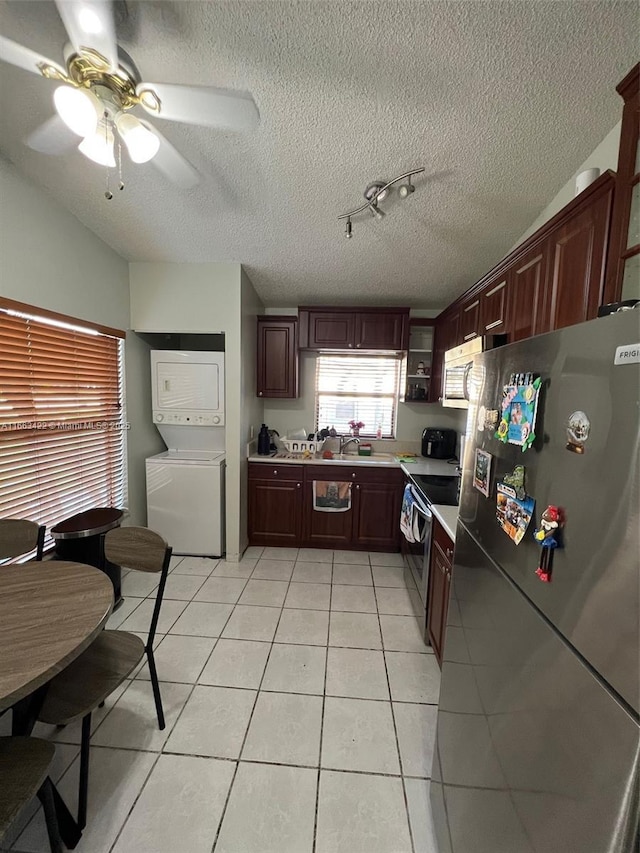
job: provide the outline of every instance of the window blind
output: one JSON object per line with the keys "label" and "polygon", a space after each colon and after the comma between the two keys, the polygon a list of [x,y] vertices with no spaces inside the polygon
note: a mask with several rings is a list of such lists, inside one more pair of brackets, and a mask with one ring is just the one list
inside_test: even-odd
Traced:
{"label": "window blind", "polygon": [[396,419],[401,361],[399,356],[382,355],[378,356],[319,355],[316,364],[316,429],[333,426],[340,434],[349,434],[349,420],[361,421],[366,425],[359,431],[362,436],[375,437],[379,425],[384,438],[395,438]]}
{"label": "window blind", "polygon": [[0,517],[26,518],[47,526],[47,534],[52,526],[76,513],[99,506],[121,507],[124,502],[125,467],[123,405],[123,343],[116,329],[112,334],[74,324],[82,322],[38,315],[38,309],[23,306],[18,310],[8,299],[0,301]]}

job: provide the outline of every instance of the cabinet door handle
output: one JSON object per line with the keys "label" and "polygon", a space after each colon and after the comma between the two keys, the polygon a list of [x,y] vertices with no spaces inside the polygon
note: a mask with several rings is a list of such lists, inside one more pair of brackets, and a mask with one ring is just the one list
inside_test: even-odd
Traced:
{"label": "cabinet door handle", "polygon": [[492,322],[486,325],[485,326],[485,330],[488,330],[487,331],[500,325],[503,321],[502,319],[498,319],[498,320]]}
{"label": "cabinet door handle", "polygon": [[442,564],[440,565],[441,573],[446,574],[446,568]]}
{"label": "cabinet door handle", "polygon": [[351,344],[350,342],[348,345],[349,348],[352,348],[353,346],[352,342]]}
{"label": "cabinet door handle", "polygon": [[296,486],[297,488],[301,488],[301,483],[297,483]]}
{"label": "cabinet door handle", "polygon": [[278,470],[276,469],[274,469],[273,472],[274,475],[277,475],[278,474]]}
{"label": "cabinet door handle", "polygon": [[354,471],[351,476],[352,476],[352,479],[355,479],[356,478],[356,474]]}
{"label": "cabinet door handle", "polygon": [[361,343],[359,343],[355,346],[357,346],[357,348],[361,347]]}
{"label": "cabinet door handle", "polygon": [[359,490],[360,489],[360,485],[358,484],[356,484],[356,490]]}
{"label": "cabinet door handle", "polygon": [[471,339],[477,336],[477,333],[474,331],[464,336],[463,340],[466,341]]}
{"label": "cabinet door handle", "polygon": [[263,392],[261,390],[258,395],[259,396],[263,396]]}

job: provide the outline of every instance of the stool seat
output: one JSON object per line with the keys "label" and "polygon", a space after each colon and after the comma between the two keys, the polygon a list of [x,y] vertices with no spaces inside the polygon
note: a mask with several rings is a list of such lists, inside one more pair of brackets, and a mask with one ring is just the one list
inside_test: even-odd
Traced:
{"label": "stool seat", "polygon": [[9,827],[18,816],[23,807],[37,794],[48,774],[55,752],[55,745],[42,740],[28,737],[0,737],[0,842],[4,837]]}
{"label": "stool seat", "polygon": [[141,638],[132,633],[105,629],[85,651],[60,673],[51,680],[38,719],[43,722],[58,725],[66,725],[86,715],[103,702],[125,679],[140,661],[145,653],[145,644]]}

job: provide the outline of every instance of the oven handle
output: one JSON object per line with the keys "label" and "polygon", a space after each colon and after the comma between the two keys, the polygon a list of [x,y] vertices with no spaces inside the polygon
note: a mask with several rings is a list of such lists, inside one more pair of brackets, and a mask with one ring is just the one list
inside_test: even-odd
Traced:
{"label": "oven handle", "polygon": [[415,503],[417,511],[426,518],[432,517],[432,513],[430,507],[424,500],[423,496],[419,493],[414,485],[410,484],[411,493]]}

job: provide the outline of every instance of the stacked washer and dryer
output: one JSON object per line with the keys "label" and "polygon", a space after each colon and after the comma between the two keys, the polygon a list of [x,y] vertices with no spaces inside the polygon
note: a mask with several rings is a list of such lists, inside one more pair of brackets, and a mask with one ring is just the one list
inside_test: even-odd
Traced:
{"label": "stacked washer and dryer", "polygon": [[224,353],[175,350],[151,350],[152,418],[168,450],[146,459],[147,525],[162,535],[172,547],[174,554],[218,557],[224,553],[225,455],[225,422]]}

